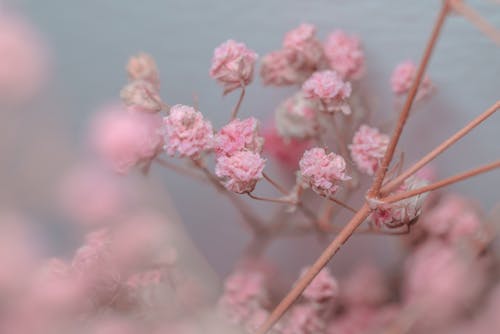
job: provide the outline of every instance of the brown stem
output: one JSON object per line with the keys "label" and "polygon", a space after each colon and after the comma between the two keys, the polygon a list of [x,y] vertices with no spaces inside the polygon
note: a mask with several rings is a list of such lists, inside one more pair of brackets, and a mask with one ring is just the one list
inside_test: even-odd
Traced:
{"label": "brown stem", "polygon": [[264,178],[265,179],[277,190],[282,194],[287,196],[288,192],[286,189],[271,178],[265,173],[263,172],[262,174]]}
{"label": "brown stem", "polygon": [[189,169],[172,163],[159,157],[156,157],[154,161],[158,164],[163,167],[192,178],[206,182],[208,181],[204,176],[194,171]]}
{"label": "brown stem", "polygon": [[471,23],[479,30],[488,37],[495,43],[500,46],[500,32],[492,25],[487,21],[476,11],[471,7],[461,0],[451,0],[450,5],[454,11],[461,15]]}
{"label": "brown stem", "polygon": [[339,200],[332,197],[329,197],[328,199],[333,202],[345,208],[354,213],[357,213],[357,210],[353,208],[347,204]]}
{"label": "brown stem", "polygon": [[359,225],[363,223],[363,222],[369,214],[370,210],[367,204],[365,204],[330,244],[311,267],[307,271],[285,297],[276,307],[260,328],[258,329],[257,334],[263,334],[270,330],[273,326],[283,315],[302,293],[309,284],[327,263],[337,252],[341,246],[345,243],[354,232]]}
{"label": "brown stem", "polygon": [[439,145],[433,150],[400,175],[393,180],[387,183],[381,190],[381,195],[384,196],[393,191],[409,177],[414,174],[423,167],[459,140],[497,111],[500,107],[500,101],[497,101],[496,103],[457,132]]}
{"label": "brown stem", "polygon": [[392,135],[387,149],[384,156],[380,167],[377,171],[373,184],[368,193],[368,197],[377,197],[385,177],[388,167],[392,160],[402,132],[409,115],[410,110],[418,91],[421,81],[423,77],[439,35],[449,11],[448,0],[445,0],[440,11],[429,40],[427,43],[423,56],[418,67],[417,73],[399,117],[396,127]]}
{"label": "brown stem", "polygon": [[248,192],[247,195],[251,198],[256,200],[283,204],[295,205],[298,203],[295,203],[289,200],[277,198],[271,198],[253,195],[252,193]]}
{"label": "brown stem", "polygon": [[242,82],[240,95],[237,103],[232,112],[230,121],[231,120],[233,120],[236,118],[243,100],[243,97],[244,99],[246,88],[245,90],[245,86]]}
{"label": "brown stem", "polygon": [[438,189],[442,187],[456,183],[486,172],[493,170],[500,167],[500,160],[491,163],[474,169],[445,179],[423,187],[409,191],[404,192],[400,193],[380,199],[385,203],[393,203],[405,199],[427,192]]}

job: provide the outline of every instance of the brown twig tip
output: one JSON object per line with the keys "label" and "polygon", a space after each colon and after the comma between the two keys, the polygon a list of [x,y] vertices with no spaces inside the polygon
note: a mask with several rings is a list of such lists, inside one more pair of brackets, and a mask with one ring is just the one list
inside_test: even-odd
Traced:
{"label": "brown twig tip", "polygon": [[480,31],[498,45],[500,45],[500,31],[481,16],[475,9],[468,5],[462,0],[449,0],[449,3],[453,11],[460,15],[466,19]]}

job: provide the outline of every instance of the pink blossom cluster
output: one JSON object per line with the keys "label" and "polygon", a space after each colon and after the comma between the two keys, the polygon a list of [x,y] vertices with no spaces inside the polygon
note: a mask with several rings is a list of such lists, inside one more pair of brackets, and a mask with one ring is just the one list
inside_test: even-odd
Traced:
{"label": "pink blossom cluster", "polygon": [[213,131],[211,123],[203,117],[202,113],[189,106],[177,104],[170,109],[169,115],[163,118],[165,149],[168,154],[172,156],[177,154],[181,157],[196,158],[205,152],[213,148]]}
{"label": "pink blossom cluster", "polygon": [[265,140],[258,133],[258,122],[254,117],[241,120],[237,119],[233,120],[222,128],[216,135],[215,140],[216,144],[215,149],[217,157],[215,171],[216,175],[223,180],[225,187],[229,190],[236,193],[247,193],[253,191],[258,181],[263,177],[262,173],[265,166],[265,161],[260,155]]}
{"label": "pink blossom cluster", "polygon": [[303,82],[315,71],[324,67],[325,61],[323,47],[321,43],[316,36],[316,28],[310,24],[301,24],[300,26],[290,31],[285,35],[282,49],[277,51],[272,52],[263,57],[261,67],[261,76],[264,84],[268,85],[281,86],[299,84]]}
{"label": "pink blossom cluster", "polygon": [[351,110],[347,101],[351,94],[351,86],[349,82],[344,82],[342,78],[334,71],[326,70],[324,71],[316,72],[304,83],[302,87],[305,97],[319,102],[323,111],[328,112],[341,112],[348,116],[351,112]]}
{"label": "pink blossom cluster", "polygon": [[320,130],[319,120],[317,115],[319,107],[317,102],[306,98],[302,92],[298,92],[281,103],[275,111],[275,122],[278,133],[287,140],[292,138],[301,140],[315,138]]}
{"label": "pink blossom cluster", "polygon": [[373,128],[366,125],[362,125],[353,136],[352,143],[349,147],[351,154],[353,160],[359,170],[369,175],[374,175],[386,151],[389,141],[389,136],[386,135],[379,132],[378,128]]}
{"label": "pink blossom cluster", "polygon": [[116,104],[104,107],[101,112],[97,114],[91,125],[91,135],[90,142],[92,147],[99,156],[116,171],[120,173],[126,173],[131,167],[142,164],[149,164],[152,159],[159,153],[163,144],[161,133],[162,118],[158,113],[148,113],[129,109],[121,105]]}
{"label": "pink blossom cluster", "polygon": [[296,170],[300,160],[306,150],[311,146],[311,140],[286,139],[281,135],[279,133],[274,123],[271,123],[265,130],[263,134],[265,140],[264,149],[264,153],[275,159],[280,165],[288,170]]}
{"label": "pink blossom cluster", "polygon": [[214,51],[210,72],[210,76],[223,86],[225,95],[240,87],[244,87],[249,85],[253,78],[254,64],[258,56],[255,52],[247,48],[245,44],[237,42],[233,40],[228,40],[217,47]]}
{"label": "pink blossom cluster", "polygon": [[154,60],[150,55],[141,52],[140,54],[130,59],[127,65],[127,71],[129,79],[129,83],[121,90],[121,98],[126,105],[133,109],[146,112],[157,112],[161,110],[163,106],[163,103],[159,94],[160,85],[158,69]]}
{"label": "pink blossom cluster", "polygon": [[346,164],[343,157],[334,153],[326,153],[325,149],[316,147],[306,151],[299,163],[300,169],[300,177],[304,185],[311,187],[313,191],[321,196],[328,197],[333,197],[333,196],[339,187],[340,182],[349,180],[350,178],[346,173]]}
{"label": "pink blossom cluster", "polygon": [[[402,62],[396,66],[391,76],[390,82],[393,93],[397,95],[402,95],[408,93],[416,77],[417,69],[415,64],[412,61],[408,60],[403,62]],[[419,100],[428,96],[432,93],[433,88],[433,84],[429,76],[425,75],[422,80],[419,88],[417,94],[416,99]]]}
{"label": "pink blossom cluster", "polygon": [[324,45],[325,55],[329,63],[330,68],[334,70],[345,80],[357,80],[361,78],[364,73],[365,67],[365,59],[360,40],[355,36],[350,36],[342,30],[336,30],[329,35]]}

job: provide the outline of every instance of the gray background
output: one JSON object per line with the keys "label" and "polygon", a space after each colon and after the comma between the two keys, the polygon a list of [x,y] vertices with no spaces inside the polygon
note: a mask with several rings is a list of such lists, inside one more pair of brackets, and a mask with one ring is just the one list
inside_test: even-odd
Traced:
{"label": "gray background", "polygon": [[[36,24],[45,36],[52,49],[54,64],[54,76],[50,94],[58,103],[45,101],[39,109],[48,115],[63,115],[68,141],[75,144],[82,140],[88,117],[102,104],[114,100],[126,79],[123,68],[129,56],[140,51],[151,53],[158,61],[162,80],[162,95],[169,104],[182,103],[191,105],[193,93],[198,95],[202,112],[217,126],[223,125],[236,98],[236,94],[222,99],[221,90],[207,74],[214,47],[229,38],[242,41],[262,55],[279,47],[284,33],[302,22],[316,23],[322,39],[331,30],[341,28],[359,35],[363,39],[367,60],[367,76],[363,83],[380,124],[394,116],[393,101],[388,82],[393,67],[401,60],[419,58],[441,2],[437,0],[406,1],[396,0],[308,0],[226,1],[192,0],[174,1],[98,0],[73,1],[63,0],[24,0],[12,2]],[[412,119],[400,147],[411,162],[500,98],[500,49],[459,16],[453,16],[448,20],[428,70],[439,90],[432,100],[419,106],[419,111]],[[182,178],[156,171],[153,176],[165,183],[181,216],[193,238],[209,261],[221,273],[228,272],[248,238],[235,219],[235,215],[226,202],[210,191]],[[500,117],[497,115],[437,161],[441,177],[491,161],[500,156],[499,140]],[[341,270],[352,263],[353,258],[376,257],[381,264],[388,266],[396,261],[397,244],[384,237],[357,237],[343,249],[335,263],[335,270]],[[319,253],[323,246],[313,238],[277,242],[271,249],[272,258],[279,259],[281,269],[291,272],[308,263]],[[292,91],[287,89],[264,89],[258,80],[249,88],[241,115],[255,115],[263,119],[270,118],[275,105]],[[480,199],[483,206],[489,210],[499,199],[500,172],[496,171],[452,187],[464,194]],[[486,0],[467,1],[482,12],[489,21],[500,28],[500,5]]]}

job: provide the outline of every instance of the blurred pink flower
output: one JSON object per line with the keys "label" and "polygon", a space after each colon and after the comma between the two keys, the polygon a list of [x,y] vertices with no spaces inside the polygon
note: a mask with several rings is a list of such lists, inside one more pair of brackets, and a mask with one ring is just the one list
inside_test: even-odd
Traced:
{"label": "blurred pink flower", "polygon": [[329,70],[316,72],[303,84],[302,89],[306,98],[318,100],[321,104],[323,110],[327,112],[335,112],[339,111],[347,115],[351,113],[351,110],[346,100],[351,96],[351,84],[348,82],[344,82],[337,72]]}
{"label": "blurred pink flower", "polygon": [[326,58],[328,59],[330,67],[342,76],[346,80],[359,80],[364,73],[365,65],[364,55],[360,41],[356,36],[350,36],[341,30],[336,30],[328,36],[324,46]]}
{"label": "blurred pink flower", "polygon": [[302,24],[286,33],[283,42],[283,48],[295,51],[303,64],[301,67],[305,67],[314,69],[318,69],[321,65],[321,62],[324,61],[324,56],[323,47],[320,41],[316,37],[316,26],[309,24]]}
{"label": "blurred pink flower", "polygon": [[255,52],[247,48],[244,43],[239,43],[233,40],[228,40],[215,49],[210,70],[210,76],[211,76],[224,87],[224,95],[240,87],[249,85],[253,78],[254,64],[258,56]]}
{"label": "blurred pink flower", "polygon": [[116,171],[120,173],[125,173],[132,167],[142,162],[149,162],[160,150],[163,143],[161,133],[161,118],[160,114],[145,113],[128,110],[119,105],[111,105],[104,108],[96,116],[92,123],[91,134],[91,142],[92,146],[101,158],[106,162]]}
{"label": "blurred pink flower", "polygon": [[275,122],[278,133],[285,139],[295,138],[300,139],[309,139],[318,135],[320,128],[317,116],[318,104],[314,101],[305,98],[303,92],[298,92],[279,105],[275,113]]}
{"label": "blurred pink flower", "polygon": [[[414,63],[408,60],[403,62],[396,66],[392,74],[390,81],[393,92],[397,95],[402,95],[408,93],[414,80],[416,76],[417,69]],[[419,89],[417,93],[416,99],[419,100],[427,96],[431,93],[433,89],[433,85],[431,79],[426,75],[423,76]]]}
{"label": "blurred pink flower", "polygon": [[341,281],[340,288],[342,299],[349,307],[354,307],[363,306],[367,307],[380,305],[388,299],[390,295],[384,276],[380,269],[372,264],[365,263],[357,266],[351,274]]}
{"label": "blurred pink flower", "polygon": [[[330,272],[328,268],[324,267],[315,277],[304,291],[302,295],[308,301],[316,303],[322,303],[330,300],[337,297],[339,293],[339,289],[337,281]],[[302,271],[302,275],[306,273],[307,268]]]}
{"label": "blurred pink flower", "polygon": [[0,18],[0,102],[15,103],[20,103],[33,97],[41,90],[43,85],[47,79],[49,70],[49,58],[46,46],[36,30],[30,23],[23,18],[15,14],[1,9]]}
{"label": "blurred pink flower", "polygon": [[292,307],[289,311],[288,315],[284,321],[283,326],[281,333],[284,334],[316,334],[325,332],[326,325],[325,321],[322,319],[318,313],[318,310],[314,306],[314,304],[299,304]]}
{"label": "blurred pink flower", "polygon": [[264,130],[263,135],[265,139],[264,152],[266,153],[275,159],[284,167],[290,170],[297,170],[299,162],[305,150],[311,146],[311,142],[308,140],[284,139],[277,131],[273,123],[271,124]]}
{"label": "blurred pink flower", "polygon": [[261,153],[264,140],[258,133],[259,122],[256,118],[251,117],[243,120],[236,119],[227,124],[219,130],[215,137],[215,151],[217,156],[230,156],[239,151],[246,150],[256,153]]}
{"label": "blurred pink flower", "polygon": [[361,126],[354,135],[352,144],[349,147],[352,158],[359,170],[369,175],[374,175],[378,167],[380,162],[384,155],[389,142],[389,136],[386,135],[379,132],[377,128],[370,127],[366,125],[361,125]]}
{"label": "blurred pink flower", "polygon": [[217,160],[215,168],[215,172],[218,177],[222,179],[224,184],[227,189],[236,193],[243,193],[252,192],[259,180],[263,177],[262,172],[265,166],[265,160],[257,153],[249,151],[238,151],[229,157],[225,156],[221,156]]}
{"label": "blurred pink flower", "polygon": [[172,156],[177,153],[180,157],[196,158],[202,153],[213,148],[213,131],[211,123],[203,118],[203,116],[200,112],[189,106],[177,104],[170,109],[170,114],[163,119],[164,125],[165,145],[165,149],[168,154]]}
{"label": "blurred pink flower", "polygon": [[150,82],[142,80],[137,80],[129,83],[121,90],[120,95],[122,100],[124,104],[132,108],[137,111],[152,112],[159,112],[162,108],[162,102],[157,90]]}
{"label": "blurred pink flower", "polygon": [[156,63],[153,57],[148,54],[144,53],[139,53],[139,54],[129,59],[126,69],[130,81],[145,81],[150,83],[158,91],[160,87],[160,82],[158,70]]}
{"label": "blurred pink flower", "polygon": [[327,154],[325,149],[316,147],[305,151],[303,156],[299,163],[300,168],[301,178],[305,185],[311,187],[313,191],[322,196],[327,197],[332,197],[337,190],[341,181],[346,181],[351,178],[346,173],[346,164],[343,157],[334,153]]}

